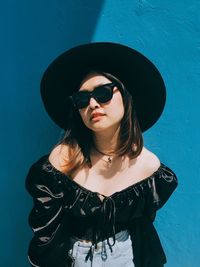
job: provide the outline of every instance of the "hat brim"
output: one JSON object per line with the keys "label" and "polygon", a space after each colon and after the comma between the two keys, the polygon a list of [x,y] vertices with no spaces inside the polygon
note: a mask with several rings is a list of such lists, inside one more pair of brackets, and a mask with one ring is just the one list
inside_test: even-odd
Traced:
{"label": "hat brim", "polygon": [[137,116],[142,132],[143,132],[152,127],[159,118],[163,111],[166,100],[166,88],[162,77],[159,71],[151,61],[139,52],[129,47],[117,43],[103,42],[96,42],[75,47],[65,52],[58,57],[49,65],[42,78],[41,83],[41,94],[44,105],[47,112],[51,118],[57,125],[66,130],[68,129],[69,111],[72,107],[68,97],[70,95],[79,88],[80,83],[87,72],[91,70],[101,70],[110,73],[118,78],[125,86],[127,90],[131,93]]}

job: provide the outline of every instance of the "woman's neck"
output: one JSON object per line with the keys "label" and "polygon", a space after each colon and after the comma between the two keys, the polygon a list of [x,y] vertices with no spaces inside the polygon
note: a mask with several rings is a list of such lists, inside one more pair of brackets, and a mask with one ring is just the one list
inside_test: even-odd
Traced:
{"label": "woman's neck", "polygon": [[113,155],[115,152],[117,148],[118,143],[118,139],[120,127],[113,129],[109,129],[99,132],[95,132],[94,137],[93,135],[94,144],[95,148],[99,151],[107,155]]}

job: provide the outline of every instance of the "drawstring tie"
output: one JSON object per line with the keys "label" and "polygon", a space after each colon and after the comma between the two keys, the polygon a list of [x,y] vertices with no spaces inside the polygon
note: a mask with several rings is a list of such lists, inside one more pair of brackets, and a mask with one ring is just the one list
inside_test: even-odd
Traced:
{"label": "drawstring tie", "polygon": [[[112,253],[113,252],[112,247],[113,246],[114,246],[116,240],[115,235],[115,219],[116,209],[114,200],[110,197],[105,196],[101,194],[100,195],[104,196],[104,198],[102,202],[101,213],[103,216],[102,229],[102,233],[106,233],[103,235],[106,236],[106,240],[108,245],[111,252]],[[94,232],[93,239],[93,240],[89,250],[86,256],[85,261],[86,261],[86,263],[89,258],[91,262],[91,267],[93,258],[94,250],[97,249],[97,245],[98,241],[103,239],[102,235],[98,235],[98,231],[94,225],[93,234]],[[103,261],[107,260],[106,245],[104,239],[102,242],[102,249],[101,256]],[[114,243],[110,244],[110,242],[109,237],[112,237]]]}

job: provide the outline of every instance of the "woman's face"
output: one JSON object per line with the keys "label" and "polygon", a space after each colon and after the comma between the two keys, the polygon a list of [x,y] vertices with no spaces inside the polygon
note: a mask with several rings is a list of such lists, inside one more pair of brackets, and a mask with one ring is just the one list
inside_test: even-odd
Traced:
{"label": "woman's face", "polygon": [[[118,128],[123,117],[124,113],[124,109],[122,97],[120,92],[116,86],[113,90],[113,95],[112,99],[105,103],[98,103],[95,99],[91,97],[88,106],[84,108],[79,109],[80,115],[85,125],[90,129],[95,132],[97,132],[111,128],[116,129]],[[104,76],[96,73],[91,73],[85,77],[81,84],[79,91],[84,90],[93,91],[95,87],[113,82]]]}

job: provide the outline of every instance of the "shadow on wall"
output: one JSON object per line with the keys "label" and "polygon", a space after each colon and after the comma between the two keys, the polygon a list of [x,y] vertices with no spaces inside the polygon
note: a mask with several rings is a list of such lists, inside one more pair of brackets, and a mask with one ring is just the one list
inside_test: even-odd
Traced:
{"label": "shadow on wall", "polygon": [[[4,53],[1,59],[3,63],[3,68],[1,69],[2,81],[1,85],[4,90],[1,102],[1,106],[4,116],[1,123],[4,127],[5,131],[1,131],[1,140],[8,140],[2,143],[2,164],[1,177],[3,184],[0,189],[1,198],[6,201],[0,201],[0,208],[4,214],[3,219],[0,223],[0,228],[4,229],[1,238],[5,242],[1,248],[1,266],[13,266],[13,258],[15,266],[28,267],[27,256],[28,245],[32,235],[30,228],[28,226],[28,215],[32,206],[32,201],[25,190],[24,181],[30,164],[49,149],[57,140],[59,131],[60,131],[50,119],[44,110],[41,100],[39,89],[40,80],[43,72],[51,61],[58,55],[65,50],[75,45],[83,43],[90,42],[93,36],[104,1],[100,0],[93,1],[89,0],[84,1],[80,0],[70,1],[63,0],[55,1],[22,1],[13,1],[12,6],[7,1],[4,5],[1,19],[5,28],[6,38],[4,38],[2,44]],[[10,253],[11,249],[13,256],[11,260]],[[9,166],[12,162],[12,168]]]}
{"label": "shadow on wall", "polygon": [[[41,2],[40,5],[40,9],[37,8],[37,18],[35,20],[36,6],[30,7],[31,13],[27,15],[21,24],[25,21],[28,23],[26,34],[28,37],[25,45],[20,46],[21,54],[25,54],[26,63],[23,67],[23,71],[27,72],[27,83],[31,86],[29,90],[34,98],[34,105],[28,106],[26,107],[34,116],[32,120],[28,118],[26,120],[29,131],[34,128],[40,128],[35,134],[39,134],[38,140],[40,144],[41,151],[44,151],[44,147],[48,147],[51,142],[52,144],[52,137],[55,142],[55,133],[58,137],[58,131],[54,123],[50,120],[43,107],[40,96],[39,87],[41,77],[44,71],[51,62],[55,58],[64,51],[79,44],[87,43],[91,41],[97,25],[99,16],[100,16],[104,1],[102,0],[97,0],[93,1],[89,0],[84,1],[80,0],[70,1],[63,1],[50,1],[47,5]],[[49,126],[53,128],[50,133],[46,133]],[[40,139],[41,134],[43,135],[48,134],[44,138]],[[31,69],[26,69],[26,65],[30,65]],[[24,83],[24,77],[22,77],[22,83]],[[32,85],[30,85],[30,78],[32,81]],[[27,90],[26,84],[23,88]],[[31,123],[35,123],[34,127]],[[23,127],[22,132],[25,131]]]}
{"label": "shadow on wall", "polygon": [[[100,0],[93,1],[89,0],[84,1],[80,0],[73,1],[52,1],[51,6],[46,6],[42,3],[42,9],[36,21],[32,26],[34,34],[33,36],[31,31],[29,38],[29,48],[27,52],[27,59],[31,56],[32,64],[27,77],[31,77],[33,83],[30,89],[34,97],[34,103],[31,107],[30,113],[35,114],[33,120],[31,121],[27,118],[28,127],[30,131],[33,129],[32,123],[35,122],[35,128],[39,128],[35,134],[39,134],[38,140],[39,142],[39,147],[43,152],[45,147],[48,148],[52,141],[55,142],[55,134],[59,137],[57,128],[53,122],[49,118],[45,111],[40,97],[39,86],[42,74],[47,67],[52,61],[55,58],[64,51],[76,45],[90,42],[95,31],[104,1]],[[52,131],[48,134],[46,130],[52,127]],[[34,19],[33,13],[31,22],[33,23]],[[40,139],[41,133],[44,138]],[[26,85],[23,89],[27,90]],[[26,109],[30,109],[28,105]],[[26,49],[25,46],[23,51]]]}
{"label": "shadow on wall", "polygon": [[66,32],[66,37],[69,43],[73,46],[81,43],[85,43],[90,42],[92,38],[95,31],[98,20],[104,1],[102,0],[97,0],[93,1],[89,0],[85,1],[80,0],[76,1],[71,1],[68,5],[66,12],[63,9],[63,18],[65,15],[67,19],[66,23],[66,27],[68,28],[67,34]]}

